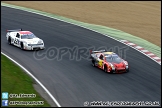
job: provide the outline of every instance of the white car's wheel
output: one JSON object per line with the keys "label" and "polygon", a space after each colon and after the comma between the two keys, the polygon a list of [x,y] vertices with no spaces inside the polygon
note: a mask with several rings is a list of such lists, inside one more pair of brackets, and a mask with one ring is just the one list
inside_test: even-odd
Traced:
{"label": "white car's wheel", "polygon": [[21,43],[20,49],[21,48],[23,50],[24,50],[24,46],[22,42]]}
{"label": "white car's wheel", "polygon": [[11,38],[9,36],[8,40],[8,44],[11,45]]}

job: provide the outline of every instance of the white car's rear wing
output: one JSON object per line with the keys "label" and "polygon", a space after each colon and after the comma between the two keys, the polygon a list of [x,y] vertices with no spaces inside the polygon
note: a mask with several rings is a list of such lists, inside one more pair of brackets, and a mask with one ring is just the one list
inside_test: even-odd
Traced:
{"label": "white car's rear wing", "polygon": [[7,30],[7,32],[11,32],[18,31],[22,31],[22,29],[16,29],[14,30]]}

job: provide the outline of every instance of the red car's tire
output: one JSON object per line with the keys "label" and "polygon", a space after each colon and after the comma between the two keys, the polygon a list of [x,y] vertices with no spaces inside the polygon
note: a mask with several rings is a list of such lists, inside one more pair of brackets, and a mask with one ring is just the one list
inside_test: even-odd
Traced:
{"label": "red car's tire", "polygon": [[126,69],[126,72],[129,72],[129,69]]}
{"label": "red car's tire", "polygon": [[95,65],[95,61],[93,59],[92,62],[92,66],[95,67],[97,67]]}
{"label": "red car's tire", "polygon": [[104,66],[104,72],[107,73],[108,73],[107,70],[107,66]]}

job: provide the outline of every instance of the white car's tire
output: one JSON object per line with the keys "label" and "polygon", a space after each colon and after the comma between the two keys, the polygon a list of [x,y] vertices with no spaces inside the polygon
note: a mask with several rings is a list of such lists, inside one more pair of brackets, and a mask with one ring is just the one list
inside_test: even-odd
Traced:
{"label": "white car's tire", "polygon": [[24,50],[24,44],[21,42],[20,48],[23,50]]}
{"label": "white car's tire", "polygon": [[9,36],[8,40],[8,44],[11,45],[11,38]]}

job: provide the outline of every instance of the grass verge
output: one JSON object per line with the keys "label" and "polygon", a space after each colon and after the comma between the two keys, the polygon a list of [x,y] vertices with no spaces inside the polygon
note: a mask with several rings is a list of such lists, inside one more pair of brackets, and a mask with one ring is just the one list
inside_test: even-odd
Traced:
{"label": "grass verge", "polygon": [[11,93],[18,94],[22,93],[27,94],[36,94],[36,97],[34,98],[10,98],[7,100],[12,101],[44,101],[44,105],[10,105],[8,106],[12,106],[19,107],[17,106],[25,107],[23,106],[30,107],[38,106],[41,107],[50,107],[50,106],[45,99],[43,99],[35,89],[34,90],[33,83],[34,83],[32,78],[28,75],[19,67],[3,55],[1,53],[1,92],[8,92],[9,94]]}

